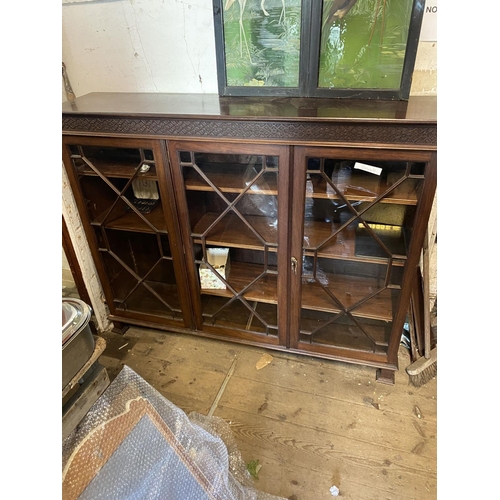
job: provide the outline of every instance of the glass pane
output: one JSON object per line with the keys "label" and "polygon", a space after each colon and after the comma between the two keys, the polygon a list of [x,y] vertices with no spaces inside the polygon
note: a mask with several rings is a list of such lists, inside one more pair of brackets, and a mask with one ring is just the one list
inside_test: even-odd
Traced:
{"label": "glass pane", "polygon": [[301,0],[268,0],[247,2],[247,0],[225,0],[223,4],[224,39],[227,82],[228,86],[298,87],[299,78],[300,33],[301,17]]}
{"label": "glass pane", "polygon": [[112,301],[116,310],[146,314],[183,322],[179,297],[175,276],[168,232],[158,185],[155,157],[152,150],[147,148],[125,148],[106,146],[90,146],[70,145],[69,150],[73,166],[79,178],[81,190],[91,223],[94,228],[102,263],[106,273],[108,284],[112,291]]}
{"label": "glass pane", "polygon": [[344,348],[357,349],[375,353],[385,352],[388,344],[394,312],[399,298],[404,268],[418,201],[423,181],[423,166],[404,161],[370,160],[357,161],[341,158],[308,158],[306,166],[306,187],[302,268],[302,298],[300,341]]}
{"label": "glass pane", "polygon": [[320,53],[319,88],[400,89],[401,80],[413,0],[325,0],[323,4],[322,27]]}
{"label": "glass pane", "polygon": [[180,301],[173,267],[172,258],[164,251],[169,249],[167,236],[161,236],[124,231],[118,231],[101,228],[99,237],[100,249],[115,297],[114,303],[117,309],[146,313],[182,321]]}
{"label": "glass pane", "polygon": [[155,162],[151,150],[141,149],[87,146],[83,147],[71,146],[73,166],[79,175],[82,192],[86,200],[90,218],[93,224],[127,230],[131,229],[146,232],[167,232],[166,225],[164,220],[157,179]]}
{"label": "glass pane", "polygon": [[234,154],[222,154],[182,151],[177,154],[182,168],[194,248],[194,257],[199,276],[203,322],[208,327],[226,327],[271,336],[277,336],[277,271],[278,163],[277,156]]}
{"label": "glass pane", "polygon": [[336,318],[335,324],[331,322],[334,315],[323,312],[304,310],[301,317],[300,331],[300,342],[313,343],[349,349],[353,348],[370,352],[383,352],[388,343],[390,334],[390,325],[385,322],[364,319],[362,324],[357,322],[345,315]]}
{"label": "glass pane", "polygon": [[301,340],[312,343],[377,352],[388,344],[392,316],[396,306],[400,287],[391,283],[387,265],[371,265],[367,263],[349,263],[332,259],[316,259],[316,264],[313,257],[303,257],[302,284]]}
{"label": "glass pane", "polygon": [[80,148],[73,148],[75,162],[79,167],[80,172],[92,173],[92,171],[99,172],[108,177],[131,177],[139,167],[139,177],[147,179],[156,179],[156,173],[155,165],[151,150],[142,149],[107,147],[84,146]]}

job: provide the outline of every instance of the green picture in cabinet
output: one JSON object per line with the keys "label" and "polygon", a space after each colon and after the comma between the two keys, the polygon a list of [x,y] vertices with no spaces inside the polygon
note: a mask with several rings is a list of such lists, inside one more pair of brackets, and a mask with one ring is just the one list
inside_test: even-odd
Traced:
{"label": "green picture in cabinet", "polygon": [[412,6],[412,1],[406,0],[325,0],[323,6],[320,57],[319,79],[318,86],[322,88],[399,88],[403,70]]}
{"label": "green picture in cabinet", "polygon": [[408,98],[425,2],[421,0],[213,0],[219,83],[219,92],[223,95],[251,95],[314,97],[331,97]]}
{"label": "green picture in cabinet", "polygon": [[299,78],[301,0],[226,0],[223,5],[224,34],[227,80],[228,85],[236,86],[298,87]]}

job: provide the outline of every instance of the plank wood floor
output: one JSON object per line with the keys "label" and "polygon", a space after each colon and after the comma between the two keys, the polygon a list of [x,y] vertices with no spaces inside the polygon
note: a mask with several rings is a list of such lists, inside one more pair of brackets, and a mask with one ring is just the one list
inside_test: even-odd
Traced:
{"label": "plank wood floor", "polygon": [[[330,487],[336,484],[344,500],[428,500],[437,498],[437,382],[435,378],[419,389],[410,385],[404,368],[411,362],[406,348],[400,347],[400,367],[394,387],[375,382],[375,369],[311,358],[188,335],[172,334],[148,329],[131,327],[123,336],[109,332],[102,334],[108,344],[100,362],[107,367],[112,380],[124,365],[128,365],[163,395],[187,413],[194,411],[206,415],[212,410],[213,414],[229,422],[245,462],[258,459],[262,466],[255,488],[292,500],[318,500],[331,498]],[[266,351],[273,356],[272,362],[259,371],[255,365]]]}

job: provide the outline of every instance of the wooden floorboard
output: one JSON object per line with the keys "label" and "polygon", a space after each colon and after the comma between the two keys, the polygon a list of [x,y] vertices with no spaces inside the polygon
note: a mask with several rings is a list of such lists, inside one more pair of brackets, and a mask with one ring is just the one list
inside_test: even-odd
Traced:
{"label": "wooden floorboard", "polygon": [[280,388],[270,385],[233,377],[218,405],[260,416],[276,421],[285,421],[307,428],[332,433],[339,439],[350,441],[351,447],[362,448],[367,444],[372,444],[396,453],[409,453],[420,447],[419,456],[436,459],[436,444],[435,433],[429,435],[429,429],[434,430],[434,426],[423,419],[417,421],[417,417],[406,417],[376,408],[369,402],[361,402],[357,404],[351,404],[341,400],[333,401],[329,398],[308,393]]}
{"label": "wooden floorboard", "polygon": [[[263,466],[260,475],[260,482],[257,486],[270,493],[287,498],[294,494],[299,498],[312,499],[329,498],[329,487],[335,484],[339,487],[343,498],[389,498],[394,500],[402,498],[431,499],[436,487],[436,477],[432,472],[424,471],[412,464],[411,458],[401,453],[391,453],[368,443],[363,446],[355,445],[347,440],[342,440],[330,433],[310,429],[288,422],[278,422],[246,413],[222,408],[216,415],[229,421],[245,461],[259,459]],[[298,481],[296,476],[302,472],[313,473],[316,478],[312,481],[307,480],[307,474],[302,478],[309,496],[299,496],[293,485],[293,480]],[[366,496],[360,496],[359,486],[366,492],[372,491]],[[289,470],[288,474],[283,474],[283,465]],[[276,481],[276,477],[281,477],[280,482]],[[335,475],[335,483],[331,482]]]}
{"label": "wooden floorboard", "polygon": [[[258,459],[262,466],[255,488],[292,500],[316,500],[332,498],[329,488],[335,484],[340,490],[340,498],[356,500],[386,499],[391,500],[429,500],[437,498],[436,419],[437,399],[436,378],[418,389],[410,385],[404,367],[410,362],[408,352],[400,347],[400,369],[396,374],[396,384],[391,386],[376,383],[375,369],[191,336],[132,327],[123,335],[107,332],[103,334],[108,346],[100,361],[108,370],[112,380],[125,364],[134,370],[164,396],[187,413],[196,412],[207,415],[212,407],[214,415],[228,421],[245,462]],[[260,370],[256,370],[256,363],[266,352],[273,357],[272,362]]]}

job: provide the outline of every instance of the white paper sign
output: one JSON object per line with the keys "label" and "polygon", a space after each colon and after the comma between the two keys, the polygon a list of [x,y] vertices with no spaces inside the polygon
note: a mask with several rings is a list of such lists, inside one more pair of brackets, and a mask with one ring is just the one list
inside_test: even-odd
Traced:
{"label": "white paper sign", "polygon": [[382,171],[382,168],[358,162],[356,162],[353,169],[357,169],[377,175],[380,175]]}
{"label": "white paper sign", "polygon": [[419,41],[436,42],[437,40],[437,0],[426,0],[425,4],[421,30],[420,35]]}

